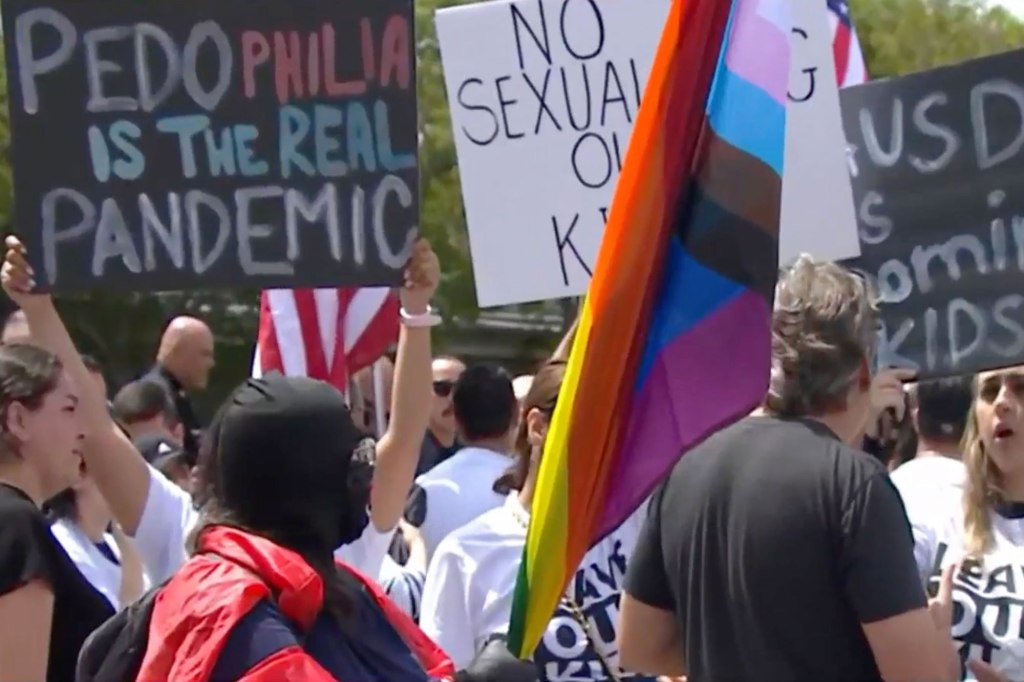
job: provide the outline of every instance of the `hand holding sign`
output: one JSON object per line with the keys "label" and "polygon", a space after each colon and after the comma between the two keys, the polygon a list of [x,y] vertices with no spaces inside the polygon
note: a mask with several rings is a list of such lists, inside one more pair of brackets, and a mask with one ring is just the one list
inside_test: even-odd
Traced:
{"label": "hand holding sign", "polygon": [[922,379],[972,373],[985,369],[1019,364],[1024,358],[1024,197],[1019,190],[1024,174],[1024,90],[1020,83],[1024,49],[897,78],[885,79],[842,91],[842,113],[853,162],[853,183],[862,255],[849,265],[866,273],[877,283],[882,305],[880,359],[885,366],[914,367]]}
{"label": "hand holding sign", "polygon": [[401,303],[404,310],[413,315],[421,314],[426,312],[440,282],[440,267],[438,259],[427,240],[420,238],[414,245],[411,259],[404,275],[404,286],[400,293]]}
{"label": "hand holding sign", "polygon": [[873,416],[877,418],[885,409],[893,409],[897,420],[902,420],[906,406],[903,383],[914,379],[915,374],[912,370],[902,369],[885,369],[878,373],[872,382],[870,391]]}
{"label": "hand holding sign", "polygon": [[14,303],[24,310],[28,310],[40,306],[52,306],[52,299],[49,295],[33,293],[36,285],[33,269],[29,264],[25,247],[16,236],[8,236],[5,241],[6,255],[0,274],[0,280],[4,290]]}

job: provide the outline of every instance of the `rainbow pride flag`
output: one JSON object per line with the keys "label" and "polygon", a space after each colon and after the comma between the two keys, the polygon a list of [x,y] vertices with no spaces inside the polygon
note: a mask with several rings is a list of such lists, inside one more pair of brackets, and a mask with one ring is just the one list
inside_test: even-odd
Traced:
{"label": "rainbow pride flag", "polygon": [[683,453],[715,431],[750,412],[764,397],[770,368],[770,321],[778,264],[778,240],[789,62],[789,0],[674,0],[663,32],[618,183],[591,285],[582,308],[560,396],[547,436],[514,601],[508,641],[511,652],[523,658],[533,653],[566,586],[592,543],[621,524],[645,499]]}

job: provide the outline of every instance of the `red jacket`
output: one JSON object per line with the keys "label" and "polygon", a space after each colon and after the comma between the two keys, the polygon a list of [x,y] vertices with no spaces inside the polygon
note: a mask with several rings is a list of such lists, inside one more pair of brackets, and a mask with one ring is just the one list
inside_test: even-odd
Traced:
{"label": "red jacket", "polygon": [[[147,649],[137,682],[207,682],[229,635],[236,623],[258,603],[271,597],[271,586],[278,594],[276,603],[285,616],[305,629],[310,628],[322,608],[323,588],[321,579],[300,556],[263,538],[228,527],[220,526],[203,531],[198,550],[217,554],[198,554],[190,559],[160,592],[155,602]],[[449,657],[420,630],[410,618],[390,601],[375,582],[346,565],[344,567],[363,582],[387,618],[422,664],[428,675],[444,680],[454,677],[454,667]],[[334,682],[334,678],[298,646],[279,651],[252,668],[239,682]]]}

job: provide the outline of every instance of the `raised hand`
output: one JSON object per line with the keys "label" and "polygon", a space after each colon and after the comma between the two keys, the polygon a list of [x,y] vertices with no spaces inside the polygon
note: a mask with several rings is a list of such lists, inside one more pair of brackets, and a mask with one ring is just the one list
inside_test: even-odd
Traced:
{"label": "raised hand", "polygon": [[946,636],[950,636],[952,624],[953,610],[953,586],[955,574],[959,567],[957,564],[950,564],[943,570],[936,596],[929,601],[928,609],[937,628]]}
{"label": "raised hand", "polygon": [[0,282],[8,295],[18,306],[27,311],[34,306],[45,305],[50,305],[52,301],[49,295],[32,293],[35,287],[34,273],[27,260],[25,247],[16,236],[11,235],[5,238],[6,252],[3,265],[0,271]]}
{"label": "raised hand", "polygon": [[421,314],[427,311],[429,304],[439,285],[441,276],[439,262],[428,241],[421,237],[414,246],[410,260],[405,272],[404,285],[400,293],[401,304],[406,311],[411,314]]}

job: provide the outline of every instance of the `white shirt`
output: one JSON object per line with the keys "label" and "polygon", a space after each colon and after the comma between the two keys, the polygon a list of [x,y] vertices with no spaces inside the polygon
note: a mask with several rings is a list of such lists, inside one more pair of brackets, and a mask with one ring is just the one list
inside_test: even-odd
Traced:
{"label": "white shirt", "polygon": [[932,455],[916,458],[898,467],[891,475],[891,480],[901,495],[913,533],[915,557],[922,580],[927,580],[933,571],[936,560],[937,533],[949,520],[962,516],[963,489],[966,478],[966,469],[961,461],[939,455]]}
{"label": "white shirt", "polygon": [[502,506],[505,497],[493,491],[494,482],[513,465],[513,460],[507,455],[490,450],[476,447],[464,447],[448,459],[416,478],[415,483],[423,490],[426,500],[425,516],[419,530],[425,545],[428,562],[445,536],[486,512]]}
{"label": "white shirt", "polygon": [[[449,535],[440,545],[429,567],[421,611],[420,627],[454,660],[456,669],[464,668],[493,634],[507,634],[516,582],[525,544],[528,515],[519,502],[516,494],[511,494],[499,508],[490,511]],[[627,559],[633,551],[647,508],[646,503],[621,526],[588,552],[566,594],[582,608],[602,653],[612,666],[618,666],[616,631],[620,593],[623,587]],[[582,627],[562,604],[558,606],[533,657],[544,682],[609,679]],[[652,679],[622,674],[622,679],[634,680]]]}
{"label": "white shirt", "polygon": [[415,621],[418,621],[426,576],[422,570],[400,565],[390,556],[385,556],[380,574],[379,581],[385,592],[392,601]]}
{"label": "white shirt", "polygon": [[[1024,519],[1010,519],[990,511],[994,546],[982,557],[980,564],[967,562],[954,577],[954,606],[952,632],[962,659],[985,659],[1010,680],[1024,680]],[[915,552],[919,570],[934,588],[946,566],[960,562],[966,555],[962,498],[966,472],[957,460],[939,457],[931,457],[909,462],[895,472],[893,480],[900,490],[914,532]],[[969,670],[965,670],[963,680],[975,680]],[[916,462],[920,463],[911,469],[903,470]]]}
{"label": "white shirt", "polygon": [[[146,502],[135,537],[137,547],[144,567],[154,584],[160,584],[170,577],[187,559],[185,540],[199,521],[199,513],[195,508],[190,495],[150,466],[150,481]],[[384,557],[388,551],[394,530],[383,532],[377,530],[371,521],[356,541],[337,550],[334,555],[371,578],[376,578],[380,573]]]}
{"label": "white shirt", "polygon": [[[1009,680],[1024,680],[1024,629],[1022,619],[1024,612],[1024,519],[1008,519],[990,511],[994,541],[993,546],[984,556],[980,566],[969,564],[959,570],[954,580],[952,635],[960,651],[961,658],[986,660]],[[931,552],[936,558],[937,566],[932,572],[931,580],[937,582],[944,568],[962,559],[964,554],[962,513],[936,526],[932,535],[935,545]],[[963,680],[975,680],[974,676],[967,670]]]}
{"label": "white shirt", "polygon": [[[102,553],[78,525],[71,519],[61,519],[51,525],[51,532],[75,564],[79,571],[97,591],[105,597],[116,611],[121,608],[120,598],[122,577],[121,565],[112,561]],[[119,549],[113,537],[109,534],[104,534],[103,541],[119,562],[121,558]]]}
{"label": "white shirt", "polygon": [[927,497],[945,497],[951,492],[955,495],[961,495],[966,479],[966,470],[961,460],[934,453],[925,453],[905,463],[892,472],[891,479],[901,493],[922,494]]}

